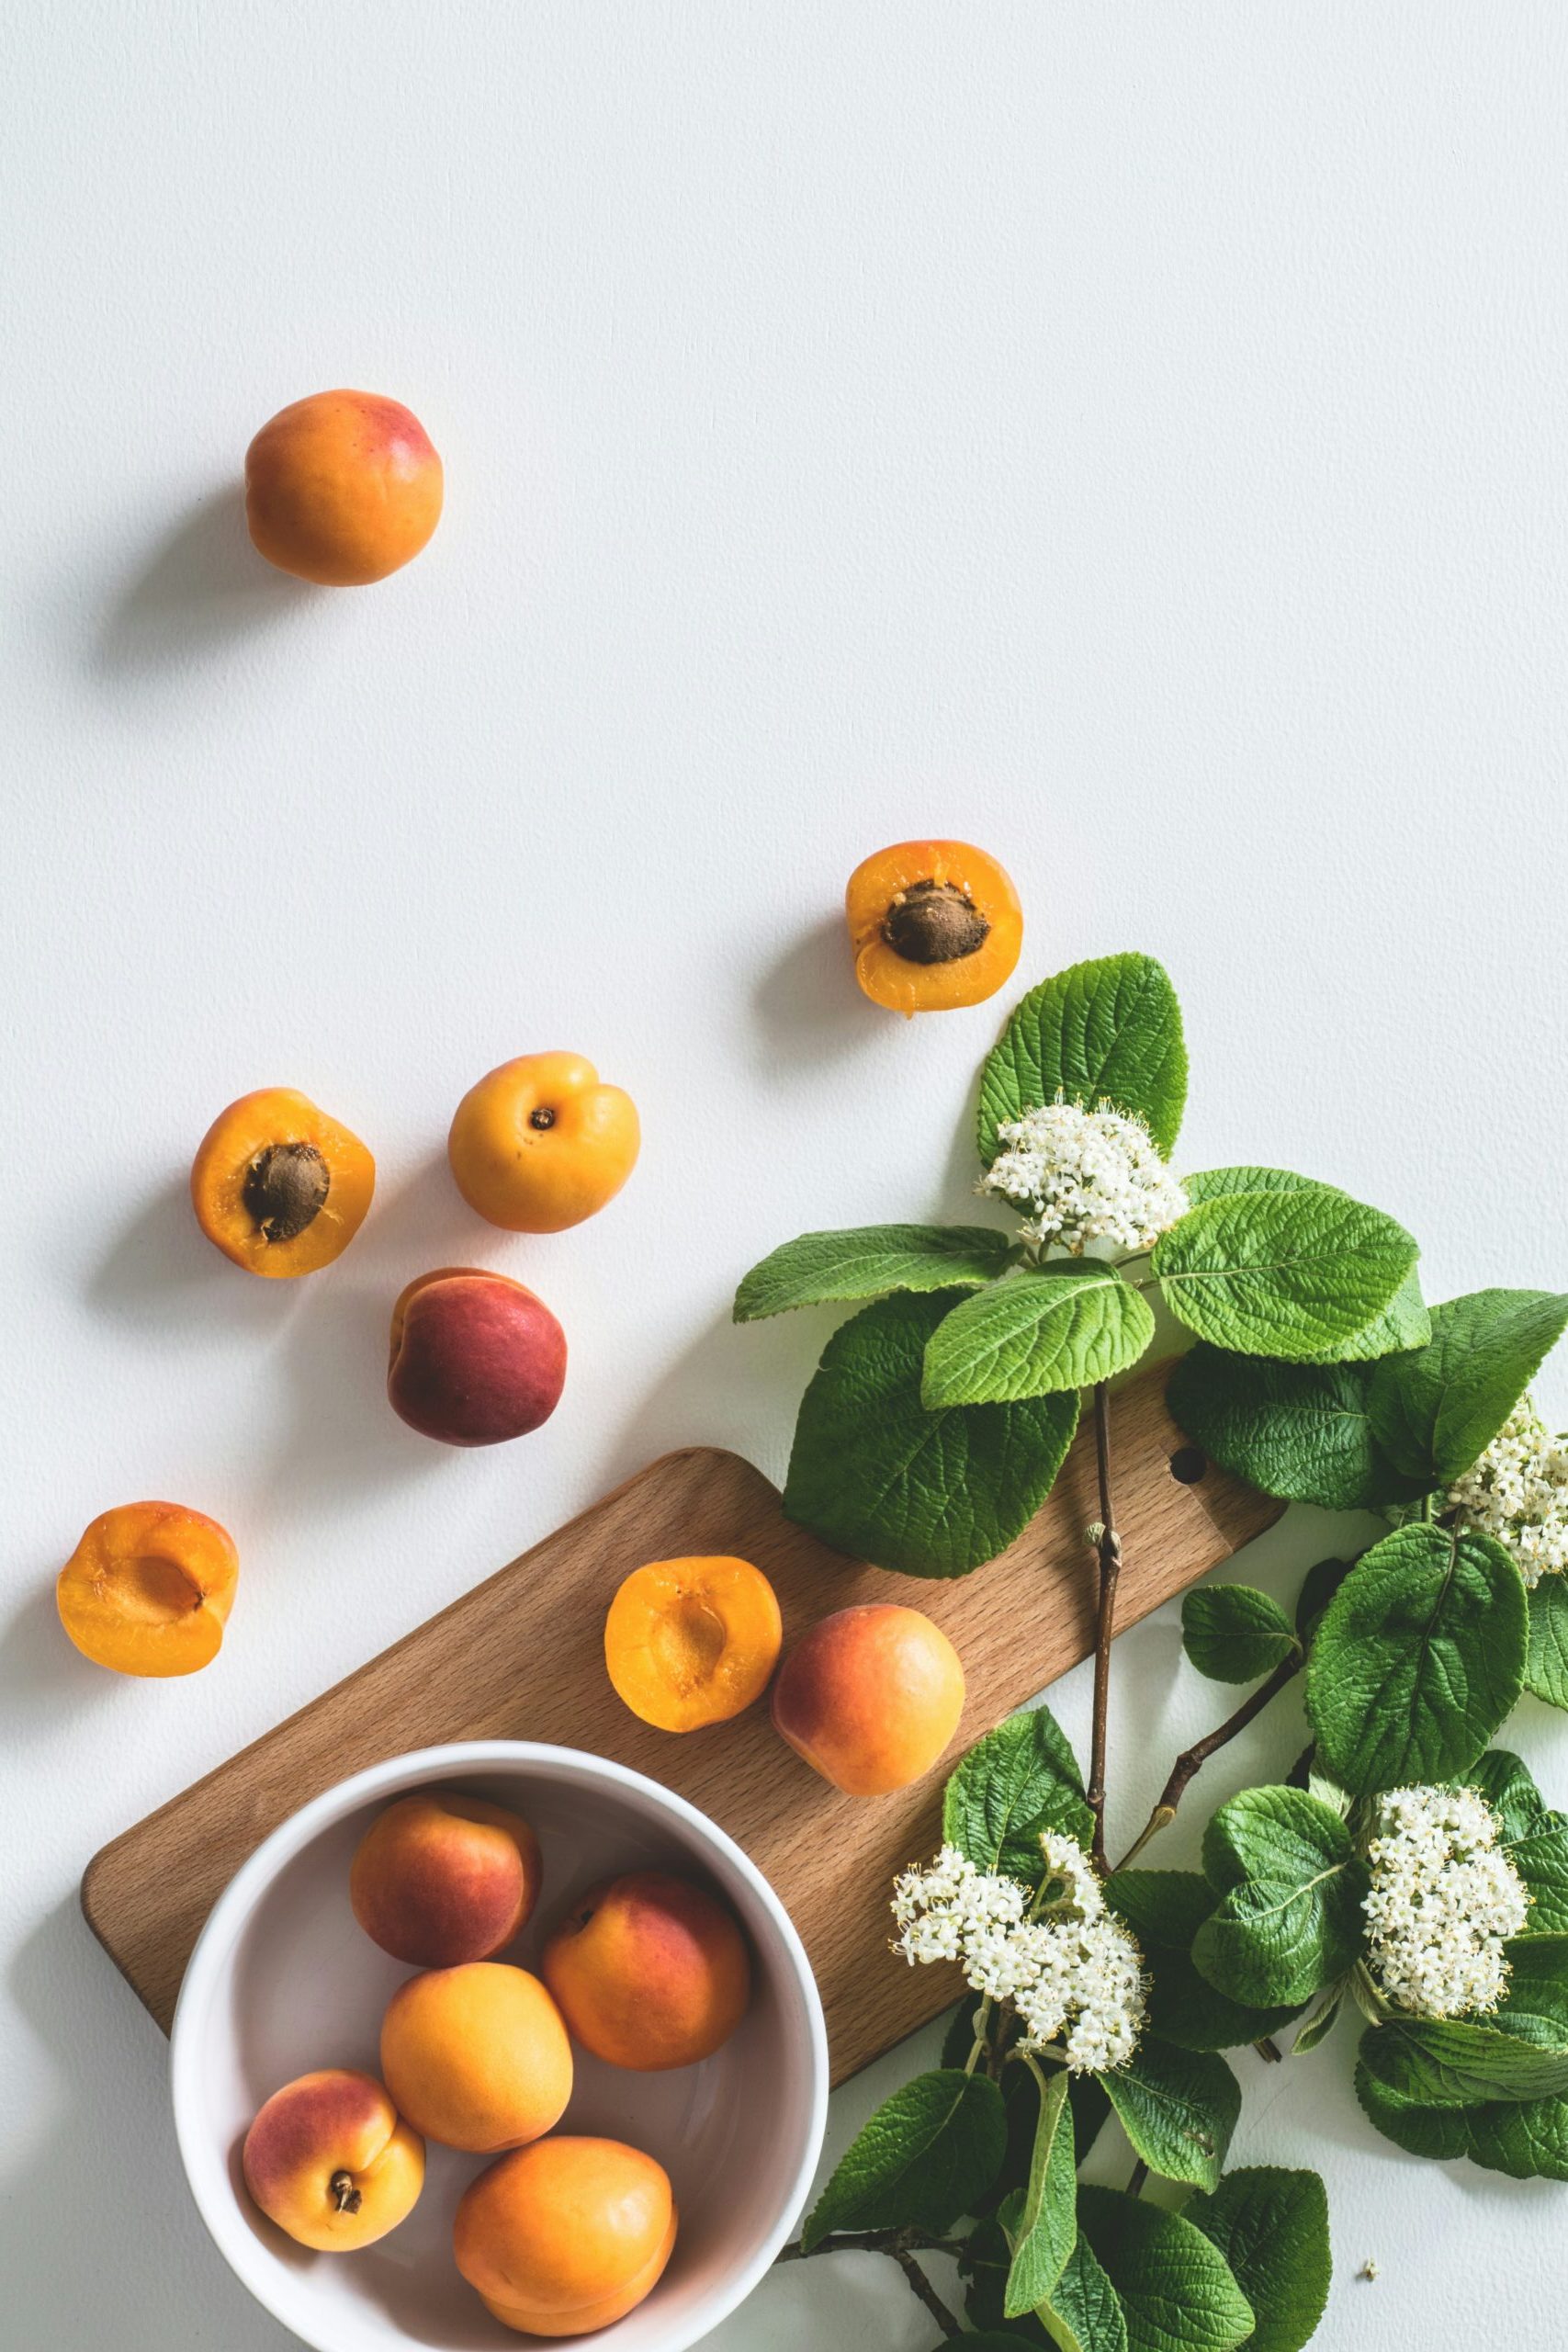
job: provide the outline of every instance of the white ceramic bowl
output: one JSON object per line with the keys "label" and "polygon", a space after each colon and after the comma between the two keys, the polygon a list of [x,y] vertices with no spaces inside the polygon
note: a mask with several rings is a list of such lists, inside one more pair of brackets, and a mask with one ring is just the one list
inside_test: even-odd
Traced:
{"label": "white ceramic bowl", "polygon": [[172,2031],[172,2092],[179,2147],[197,2203],[220,2249],[252,2294],[317,2352],[515,2352],[530,2342],[495,2322],[455,2268],[451,2224],[459,2192],[488,2161],[429,2146],[425,2189],[410,2219],[377,2245],[350,2256],[314,2254],[298,2246],[254,2209],[243,2188],[239,2155],[247,2126],[266,2096],[303,2071],[338,2064],[377,2074],[379,2019],[393,1989],[412,1972],[382,1953],[355,1924],[347,1897],[350,1859],[370,1820],[389,1799],[420,1786],[459,1787],[516,1808],[532,1823],[543,1845],[546,1881],[536,1917],[506,1957],[534,1962],[547,1929],[590,1882],[634,1867],[669,1865],[703,1878],[728,1898],[750,1935],[755,1994],[747,2018],[720,2052],[698,2066],[649,2075],[612,2069],[577,2051],[574,2095],[561,2129],[619,2137],[656,2156],[671,2174],[682,2221],[674,2256],[653,2295],[616,2325],[570,2341],[626,2352],[681,2352],[713,2329],[758,2283],[785,2239],[810,2187],[825,2129],[829,2061],[821,2007],[805,1952],[780,1900],[739,1848],[692,1805],[643,1776],[584,1752],[502,1740],[429,1748],[368,1769],[309,1804],[274,1832],[238,1872],[203,1928],[185,1979]]}

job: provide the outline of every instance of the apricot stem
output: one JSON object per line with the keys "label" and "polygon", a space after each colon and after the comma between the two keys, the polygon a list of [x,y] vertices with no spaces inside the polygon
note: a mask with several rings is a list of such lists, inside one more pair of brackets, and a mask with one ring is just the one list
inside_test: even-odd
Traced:
{"label": "apricot stem", "polygon": [[250,1166],[243,1190],[243,1202],[266,1243],[292,1240],[308,1228],[326,1203],[331,1184],[330,1170],[323,1155],[310,1143],[294,1142],[268,1146]]}
{"label": "apricot stem", "polygon": [[539,1132],[548,1131],[556,1123],[556,1113],[547,1105],[537,1105],[528,1114],[528,1125]]}
{"label": "apricot stem", "polygon": [[968,897],[953,886],[930,879],[913,884],[892,899],[883,923],[884,939],[904,961],[928,967],[958,960],[976,953],[983,945],[992,927]]}
{"label": "apricot stem", "polygon": [[329,2186],[337,2211],[352,2215],[358,2213],[362,2205],[362,2194],[354,2183],[351,2175],[344,2169],[340,2169],[332,2177]]}
{"label": "apricot stem", "polygon": [[1122,1544],[1113,1525],[1109,1391],[1103,1381],[1095,1385],[1094,1403],[1097,1466],[1101,1520],[1096,1539],[1100,1575],[1089,1778],[1086,1796],[1093,1816],[1092,1858],[1102,1877],[1107,1868],[1104,1835],[1106,1788],[1106,1749],[1111,1646],[1114,1630],[1114,1604],[1122,1561]]}

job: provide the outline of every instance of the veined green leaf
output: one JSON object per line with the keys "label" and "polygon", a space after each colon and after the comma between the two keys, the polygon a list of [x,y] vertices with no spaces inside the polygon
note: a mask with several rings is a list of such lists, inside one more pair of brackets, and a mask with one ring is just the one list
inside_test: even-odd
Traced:
{"label": "veined green leaf", "polygon": [[1301,2004],[1347,1972],[1361,1949],[1366,1877],[1345,1823],[1337,1813],[1305,1792],[1281,1786],[1246,1791],[1215,1814],[1204,1833],[1203,1871],[1222,1902],[1194,1937],[1192,1958],[1199,1973],[1233,1996],[1247,2002]]}
{"label": "veined green leaf", "polygon": [[1238,2169],[1226,2177],[1213,2194],[1193,2197],[1182,2213],[1223,2254],[1255,2315],[1254,2334],[1247,2339],[1247,2352],[1302,2352],[1314,2335],[1325,2307],[1332,2274],[1326,2194],[1321,2177],[1312,2171],[1261,2166]]}
{"label": "veined green leaf", "polygon": [[1409,2100],[1377,2079],[1363,2064],[1358,2064],[1355,2080],[1358,2098],[1374,2128],[1407,2153],[1438,2160],[1468,2157],[1479,2165],[1517,2178],[1568,2179],[1568,2100],[1556,2097],[1527,2101],[1495,2101],[1471,2108],[1427,2106]]}
{"label": "veined green leaf", "polygon": [[1155,1317],[1146,1299],[1112,1265],[1101,1261],[1081,1260],[1029,1270],[972,1294],[944,1317],[926,1347],[921,1398],[928,1409],[1022,1399],[1093,1385],[1130,1367],[1144,1353],[1155,1331]]}
{"label": "veined green leaf", "polygon": [[1162,2177],[1211,2188],[1218,2183],[1240,2107],[1240,2088],[1228,2064],[1217,2054],[1185,2051],[1150,2037],[1142,2042],[1130,2059],[1100,2077],[1113,2108],[1137,2154]]}
{"label": "veined green leaf", "polygon": [[1543,1576],[1528,1593],[1529,1626],[1526,1684],[1532,1693],[1556,1708],[1568,1710],[1568,1577],[1558,1574]]}
{"label": "veined green leaf", "polygon": [[1291,2055],[1297,2056],[1309,2054],[1328,2038],[1342,2014],[1345,1998],[1345,1985],[1343,1980],[1338,1984],[1330,1987],[1319,2006],[1306,2020],[1293,2041]]}
{"label": "veined green leaf", "polygon": [[1179,1005],[1168,975],[1156,960],[1133,953],[1078,964],[1036,987],[1018,1006],[982,1071],[977,1136],[981,1159],[988,1168],[998,1151],[998,1128],[1062,1096],[1090,1108],[1103,1101],[1144,1122],[1159,1150],[1168,1158],[1176,1141],[1185,1101],[1188,1065]]}
{"label": "veined green leaf", "polygon": [[1080,2231],[1048,2301],[1039,2308],[1036,2314],[1058,2352],[1128,2352],[1128,2326],[1118,2294]]}
{"label": "veined green leaf", "polygon": [[870,2119],[836,2167],[801,2233],[807,2252],[834,2232],[914,2226],[938,2234],[946,2230],[991,2188],[1007,2146],[1005,2115],[1000,2090],[987,2076],[939,2068],[901,2086]]}
{"label": "veined green leaf", "polygon": [[1007,1233],[983,1227],[891,1225],[839,1231],[808,1233],[776,1249],[744,1277],[735,1297],[734,1320],[744,1323],[813,1304],[870,1300],[897,1292],[928,1293],[983,1285],[1003,1272],[1012,1244]]}
{"label": "veined green leaf", "polygon": [[1128,2352],[1230,2352],[1252,2334],[1256,2317],[1223,2254],[1203,2233],[1183,2217],[1108,2188],[1086,2186],[1079,2188],[1079,2227],[1120,2299],[1126,2320]]}
{"label": "veined green leaf", "polygon": [[1299,1651],[1300,1645],[1291,1622],[1272,1599],[1250,1586],[1223,1584],[1191,1588],[1184,1598],[1182,1609],[1183,1646],[1190,1660],[1203,1676],[1224,1683],[1240,1684],[1260,1679]]}
{"label": "veined green leaf", "polygon": [[[1426,2107],[1472,2107],[1497,2100],[1515,2101],[1568,2096],[1568,2047],[1555,2046],[1479,2021],[1395,2017],[1362,2034],[1359,2063],[1369,2076],[1410,2103]],[[1534,2020],[1545,2030],[1561,2033],[1547,2021]]]}
{"label": "veined green leaf", "polygon": [[961,1850],[977,1868],[1037,1885],[1043,1872],[1039,1838],[1045,1831],[1067,1835],[1087,1847],[1092,1836],[1093,1819],[1084,1797],[1082,1780],[1070,1747],[1048,1707],[1043,1704],[1010,1718],[974,1745],[950,1777],[943,1798],[942,1839]]}
{"label": "veined green leaf", "polygon": [[1503,1822],[1503,1846],[1532,1896],[1529,1943],[1568,1933],[1568,1817],[1546,1806],[1529,1770],[1517,1757],[1506,1750],[1494,1748],[1463,1772],[1464,1783],[1479,1792]]}
{"label": "veined green leaf", "polygon": [[1300,1363],[1324,1363],[1355,1354],[1357,1336],[1389,1307],[1416,1262],[1415,1239],[1391,1218],[1326,1186],[1286,1192],[1219,1196],[1201,1202],[1159,1239],[1151,1261],[1168,1306],[1200,1337],[1224,1350]]}
{"label": "veined green leaf", "polygon": [[1367,1405],[1368,1369],[1358,1363],[1293,1364],[1235,1354],[1201,1342],[1176,1363],[1167,1389],[1169,1410],[1189,1437],[1222,1467],[1266,1493],[1329,1509],[1375,1508],[1386,1502],[1411,1498],[1411,1482],[1399,1478],[1376,1448]]}
{"label": "veined green leaf", "polygon": [[1106,1900],[1133,1931],[1150,1973],[1148,2018],[1151,2030],[1163,2040],[1187,2050],[1209,2052],[1242,2047],[1277,2031],[1298,2013],[1297,2006],[1248,2007],[1200,1976],[1190,1958],[1193,1939],[1214,1907],[1214,1894],[1204,1878],[1196,1872],[1133,1869],[1118,1871],[1106,1883]]}
{"label": "veined green leaf", "polygon": [[1367,1404],[1378,1442],[1393,1464],[1425,1491],[1449,1487],[1472,1465],[1503,1425],[1568,1323],[1568,1297],[1540,1292],[1490,1289],[1449,1301],[1431,1311],[1431,1340],[1426,1347],[1383,1359],[1371,1375]]}
{"label": "veined green leaf", "polygon": [[1014,2222],[1003,2221],[1013,2256],[1004,2296],[1004,2316],[1020,2317],[1047,2300],[1062,2272],[1076,2238],[1076,2157],[1072,2120],[1067,2102],[1067,2077],[1058,2069],[1046,2082],[1040,2098],[1039,2118],[1026,2187]]}

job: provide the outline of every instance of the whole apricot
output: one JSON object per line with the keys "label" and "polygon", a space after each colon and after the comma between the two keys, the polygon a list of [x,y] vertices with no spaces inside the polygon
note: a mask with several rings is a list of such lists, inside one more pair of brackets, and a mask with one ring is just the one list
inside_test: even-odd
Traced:
{"label": "whole apricot", "polygon": [[459,2200],[454,2229],[455,2262],[497,2320],[525,2335],[570,2338],[609,2326],[644,2301],[662,2275],[674,2246],[679,2221],[668,2175],[653,2158],[617,2141],[559,2134],[502,2159],[474,2179]]}
{"label": "whole apricot", "polygon": [[527,1920],[537,1899],[542,1875],[540,1847],[532,1827],[515,1812],[466,1794],[439,1791],[416,1792],[393,1803],[372,1825],[356,1849],[350,1873],[350,1901],[360,1926],[391,1957],[422,1968],[442,1968],[490,1958],[511,1941]]}
{"label": "whole apricot", "polygon": [[78,1649],[99,1665],[139,1677],[172,1677],[197,1671],[217,1656],[236,1589],[239,1558],[231,1535],[214,1520],[184,1506],[156,1501],[117,1506],[91,1522],[57,1579],[57,1603],[63,1628]]}
{"label": "whole apricot", "polygon": [[419,420],[402,403],[367,392],[338,389],[297,401],[271,418],[252,441],[245,458],[246,515],[252,540],[265,560],[285,571],[321,585],[356,585],[378,582],[405,564],[427,544],[441,515],[444,489],[442,463]]}
{"label": "whole apricot", "polygon": [[422,1434],[458,1446],[477,1446],[503,1442],[529,1432],[550,1417],[563,1390],[567,1359],[566,1339],[558,1319],[533,1292],[507,1276],[474,1268],[445,1268],[419,1277],[400,1293],[392,1314],[388,1384],[389,1398],[400,1418]]}
{"label": "whole apricot", "polygon": [[647,1869],[602,1883],[584,1895],[549,1938],[541,1960],[542,1972],[571,2034],[592,2055],[636,2073],[663,2071],[698,2063],[715,2052],[737,2028],[750,1999],[750,1963],[742,1930],[730,1910],[705,1889],[665,1871]]}
{"label": "whole apricot", "polygon": [[349,2069],[325,2069],[302,2075],[272,2095],[258,2112],[243,2143],[243,2171],[251,2197],[263,2212],[299,2244],[320,2251],[348,2252],[371,2245],[395,2228],[414,2208],[425,2174],[423,2143],[400,2117],[381,2085],[367,2075]]}
{"label": "whole apricot", "polygon": [[564,2111],[571,2093],[573,2071],[569,2038],[556,2003],[539,1979],[519,1967],[484,1961],[413,1976],[395,1992],[384,2016],[380,2044],[382,2074],[398,2110],[425,2137],[469,2153],[490,2154],[527,2143],[551,2130]]}
{"label": "whole apricot", "polygon": [[455,1180],[467,1203],[490,1222],[509,1230],[543,1234],[570,1228],[601,1210],[624,1185],[639,1154],[640,1130],[635,1104],[624,1090],[600,1082],[594,1065],[577,1055],[557,1051],[521,1056],[491,1070],[464,1095],[452,1122],[447,1152]]}
{"label": "whole apricot", "polygon": [[874,1002],[905,1014],[971,1005],[992,996],[1017,966],[1022,940],[1022,910],[1011,879],[992,857],[966,843],[934,840],[902,842],[877,853],[856,867],[846,889],[846,912],[859,986]]}
{"label": "whole apricot", "polygon": [[682,1732],[730,1719],[761,1697],[776,1664],[782,1643],[782,1621],[777,1599],[767,1578],[750,1562],[729,1556],[694,1556],[646,1564],[622,1581],[606,1617],[604,1643],[607,1671],[617,1694],[638,1718],[664,1731]]}
{"label": "whole apricot", "polygon": [[947,1747],[958,1725],[966,1695],[962,1664],[948,1636],[924,1613],[897,1603],[863,1603],[834,1613],[809,1630],[788,1657],[774,1686],[773,1714],[776,1729],[805,1760],[837,1788],[854,1795],[880,1795],[903,1788],[928,1772]]}
{"label": "whole apricot", "polygon": [[370,1206],[375,1179],[374,1159],[365,1145],[295,1089],[270,1086],[242,1096],[219,1114],[197,1149],[190,1178],[192,1204],[202,1231],[225,1256],[254,1274],[287,1279],[314,1272],[337,1259],[357,1232]]}

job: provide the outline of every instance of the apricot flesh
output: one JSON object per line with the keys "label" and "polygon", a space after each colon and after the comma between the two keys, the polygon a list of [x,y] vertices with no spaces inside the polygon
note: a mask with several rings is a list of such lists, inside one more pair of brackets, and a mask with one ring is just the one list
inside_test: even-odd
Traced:
{"label": "apricot flesh", "polygon": [[350,1870],[350,1899],[356,1919],[368,1935],[393,1958],[421,1968],[442,1968],[490,1958],[513,1940],[526,1921],[537,1899],[543,1869],[538,1840],[528,1824],[513,1811],[454,1792],[421,1792],[400,1800],[381,1814],[362,1839]]}
{"label": "apricot flesh", "polygon": [[502,2158],[471,2182],[459,2202],[453,2231],[456,2265],[497,2319],[521,2334],[570,2338],[614,2324],[645,2299],[665,2270],[677,2239],[678,2215],[668,2175],[653,2158],[618,2141],[560,2134]]}
{"label": "apricot flesh", "polygon": [[745,1560],[728,1556],[694,1556],[648,1564],[632,1572],[618,1588],[605,1620],[604,1646],[608,1676],[621,1699],[641,1721],[677,1734],[733,1718],[761,1697],[774,1669],[782,1644],[782,1619],[774,1590],[761,1571]]}
{"label": "apricot flesh", "polygon": [[253,2121],[243,2146],[243,2171],[251,2197],[263,2212],[297,2243],[319,2251],[349,2252],[374,2244],[406,2218],[420,2196],[424,2172],[423,2143],[400,2117],[379,2082],[353,2069],[325,2069],[302,2075],[272,2095]]}
{"label": "apricot flesh", "polygon": [[775,1727],[802,1758],[833,1785],[852,1795],[890,1793],[920,1778],[937,1762],[957,1728],[966,1695],[962,1664],[948,1636],[923,1613],[896,1603],[863,1603],[839,1611],[812,1627],[787,1657],[774,1688],[773,1712]]}
{"label": "apricot flesh", "polygon": [[986,1000],[1003,985],[1017,966],[1022,940],[1022,910],[1011,879],[995,859],[972,845],[944,839],[896,843],[862,862],[846,886],[846,912],[858,984],[874,1002],[906,1014],[966,1006]]}
{"label": "apricot flesh", "polygon": [[566,1338],[556,1317],[532,1291],[505,1276],[474,1268],[445,1268],[419,1277],[400,1293],[392,1315],[388,1384],[389,1400],[402,1419],[423,1435],[457,1446],[479,1446],[509,1441],[539,1427],[554,1410],[564,1386],[567,1358]]}
{"label": "apricot flesh", "polygon": [[406,563],[426,545],[441,515],[444,489],[442,463],[418,418],[399,401],[358,390],[340,390],[310,395],[279,411],[254,437],[245,458],[246,514],[250,535],[259,552],[276,567],[316,584],[365,585],[381,580]]}
{"label": "apricot flesh", "polygon": [[579,1055],[557,1051],[518,1057],[491,1070],[463,1096],[447,1137],[449,1162],[459,1191],[478,1214],[504,1229],[539,1234],[566,1230],[599,1212],[623,1187],[639,1154],[640,1128],[635,1103],[622,1089],[600,1082],[595,1066]]}
{"label": "apricot flesh", "polygon": [[728,1908],[703,1888],[668,1872],[649,1869],[602,1883],[584,1895],[547,1940],[540,1966],[570,2033],[592,2055],[636,2073],[664,2071],[700,2063],[721,2047],[742,2019],[750,1996],[750,1962],[742,1929]]}
{"label": "apricot flesh", "polygon": [[186,1507],[164,1502],[143,1502],[112,1508],[92,1521],[57,1580],[57,1603],[63,1628],[78,1650],[99,1665],[133,1676],[164,1678],[188,1674],[207,1665],[218,1654],[237,1584],[238,1556],[231,1537],[216,1521]]}
{"label": "apricot flesh", "polygon": [[224,1255],[251,1272],[273,1279],[296,1277],[320,1270],[340,1255],[359,1230],[371,1203],[375,1179],[374,1159],[362,1142],[296,1089],[270,1086],[240,1097],[219,1114],[197,1151],[190,1180],[192,1203],[201,1230]]}
{"label": "apricot flesh", "polygon": [[383,2018],[380,2045],[382,2076],[400,2112],[426,2138],[468,2153],[489,2154],[525,2144],[551,2130],[566,2109],[572,2088],[573,2066],[567,2031],[555,2001],[538,1978],[519,1967],[482,1961],[411,1977],[393,1996]]}

